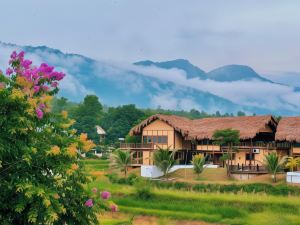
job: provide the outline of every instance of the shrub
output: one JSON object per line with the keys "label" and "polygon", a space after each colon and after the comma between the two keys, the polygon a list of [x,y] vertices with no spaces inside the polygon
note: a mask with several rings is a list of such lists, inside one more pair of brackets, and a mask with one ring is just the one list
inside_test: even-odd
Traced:
{"label": "shrub", "polygon": [[152,198],[153,197],[153,193],[151,191],[151,186],[150,182],[143,182],[139,181],[141,182],[137,182],[135,186],[135,194],[137,198],[144,200],[148,200]]}
{"label": "shrub", "polygon": [[111,183],[125,184],[132,185],[139,180],[139,177],[137,175],[133,174],[131,174],[127,177],[121,177],[121,178],[115,173],[111,173],[113,174],[108,174],[106,175]]}

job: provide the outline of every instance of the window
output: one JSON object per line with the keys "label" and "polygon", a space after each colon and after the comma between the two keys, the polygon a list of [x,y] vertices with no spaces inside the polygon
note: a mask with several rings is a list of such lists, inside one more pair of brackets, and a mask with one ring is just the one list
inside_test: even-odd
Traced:
{"label": "window", "polygon": [[253,153],[246,153],[246,160],[254,160],[255,158],[255,154]]}
{"label": "window", "polygon": [[162,136],[162,142],[160,143],[164,143],[167,144],[168,142],[168,137],[166,136]]}
{"label": "window", "polygon": [[167,144],[168,142],[168,136],[143,136],[143,143],[147,144],[146,143],[162,144]]}
{"label": "window", "polygon": [[143,136],[143,143],[146,144],[147,142],[147,136]]}

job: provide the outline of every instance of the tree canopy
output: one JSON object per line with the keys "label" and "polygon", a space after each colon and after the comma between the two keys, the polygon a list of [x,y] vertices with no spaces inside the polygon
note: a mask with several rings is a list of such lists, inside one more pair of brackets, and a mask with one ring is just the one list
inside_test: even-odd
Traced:
{"label": "tree canopy", "polygon": [[103,114],[102,109],[103,109],[102,105],[99,101],[98,97],[94,95],[87,95],[84,99],[83,103],[79,104],[71,113],[72,118],[74,118],[76,122],[73,127],[80,133],[85,132],[83,133],[87,133],[90,139],[97,143],[99,142],[99,136],[96,131],[96,125],[99,125],[100,123],[101,118]]}
{"label": "tree canopy", "polygon": [[89,141],[86,134],[77,136],[71,127],[74,121],[69,119],[66,112],[58,114],[50,112],[50,103],[52,96],[58,92],[58,82],[65,77],[63,73],[54,71],[54,68],[43,63],[39,67],[33,66],[31,61],[24,59],[24,52],[17,53],[13,51],[10,61],[10,66],[6,71],[6,75],[0,72],[0,191],[0,222],[4,225],[14,224],[18,225],[35,224],[98,224],[94,208],[90,208],[84,205],[89,198],[88,194],[83,186],[89,181],[84,172],[79,153],[87,151],[94,146],[93,142]]}

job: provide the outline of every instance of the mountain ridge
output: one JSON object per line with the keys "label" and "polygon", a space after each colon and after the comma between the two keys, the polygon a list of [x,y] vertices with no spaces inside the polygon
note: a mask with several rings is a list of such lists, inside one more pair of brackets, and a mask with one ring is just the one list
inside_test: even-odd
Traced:
{"label": "mountain ridge", "polygon": [[[139,107],[146,108],[155,108],[160,107],[165,109],[184,110],[196,109],[200,111],[213,112],[219,111],[223,113],[235,113],[238,111],[243,111],[249,114],[270,114],[295,115],[298,111],[300,107],[295,102],[291,102],[287,96],[282,97],[279,91],[282,89],[287,89],[282,93],[290,92],[293,87],[276,83],[263,77],[254,71],[251,67],[243,65],[226,65],[207,72],[189,62],[187,59],[179,59],[157,62],[146,60],[124,65],[96,60],[79,54],[65,53],[58,49],[50,48],[46,46],[22,46],[0,42],[0,48],[6,53],[2,56],[7,59],[12,50],[19,49],[23,49],[31,57],[35,64],[45,62],[68,74],[62,82],[60,96],[65,96],[76,102],[81,101],[86,94],[97,94],[103,103],[112,106],[127,104],[135,104]],[[271,92],[265,88],[270,88],[274,91],[279,90],[277,96],[269,95]],[[1,62],[0,58],[0,68],[4,69],[8,60]],[[288,93],[294,98],[295,93]],[[245,87],[240,85],[248,85]]]}

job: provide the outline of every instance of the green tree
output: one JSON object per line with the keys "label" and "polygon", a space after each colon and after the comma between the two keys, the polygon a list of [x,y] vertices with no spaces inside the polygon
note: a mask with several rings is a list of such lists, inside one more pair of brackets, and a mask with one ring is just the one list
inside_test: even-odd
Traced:
{"label": "green tree", "polygon": [[295,157],[297,158],[292,157],[288,157],[287,160],[286,164],[286,168],[287,168],[291,171],[293,172],[296,167],[297,170],[297,168],[300,164],[300,157]]}
{"label": "green tree", "polygon": [[223,130],[216,130],[213,135],[214,143],[219,145],[222,146],[226,146],[227,148],[227,153],[226,153],[228,157],[227,156],[226,163],[227,175],[230,176],[230,169],[229,165],[231,158],[232,160],[233,146],[238,144],[239,142],[239,131],[237,130],[229,129],[225,129]]}
{"label": "green tree", "polygon": [[135,105],[125,105],[120,107],[112,108],[114,107],[109,108],[107,113],[105,113],[105,114],[101,120],[101,125],[105,130],[107,134],[106,137],[106,143],[110,144],[118,142],[118,138],[124,138],[129,132],[132,127],[140,122],[148,116],[143,112],[135,107]]}
{"label": "green tree", "polygon": [[67,118],[67,114],[55,114],[50,112],[50,103],[52,96],[58,92],[57,82],[63,78],[64,74],[56,72],[46,64],[36,67],[31,66],[31,61],[24,59],[24,52],[18,54],[14,52],[11,56],[11,67],[7,69],[8,77],[0,73],[0,172],[0,220],[2,225],[14,224],[18,225],[37,224],[98,224],[96,214],[95,207],[89,208],[84,203],[90,198],[83,185],[87,184],[89,180],[83,171],[83,165],[80,159],[79,151],[88,151],[94,144],[83,134],[80,138],[76,136],[74,130],[70,129],[73,121]]}
{"label": "green tree", "polygon": [[128,167],[130,166],[131,162],[131,153],[128,151],[116,150],[112,155],[112,167],[121,169],[124,173],[125,178],[127,175]]}
{"label": "green tree", "polygon": [[284,164],[286,163],[287,157],[278,158],[280,157],[275,153],[274,152],[270,154],[265,156],[265,164],[268,170],[272,177],[273,182],[275,182],[277,181],[276,176],[276,174],[284,168]]}
{"label": "green tree", "polygon": [[173,166],[175,165],[176,161],[174,157],[175,155],[175,151],[170,151],[170,149],[168,148],[164,149],[160,148],[158,150],[154,151],[153,155],[153,159],[154,165],[158,167],[163,173],[164,178],[166,175],[172,167]]}
{"label": "green tree", "polygon": [[206,160],[205,157],[199,154],[198,155],[194,155],[192,161],[194,171],[198,176],[202,173],[204,169],[204,165]]}
{"label": "green tree", "polygon": [[74,109],[74,111],[71,116],[76,120],[76,124],[75,122],[74,127],[79,133],[87,133],[90,139],[97,143],[99,142],[99,136],[96,131],[96,125],[99,125],[100,123],[101,118],[103,114],[102,110],[103,108],[100,102],[99,101],[97,96],[93,95],[87,95],[84,99],[83,103],[79,104],[77,108]]}

